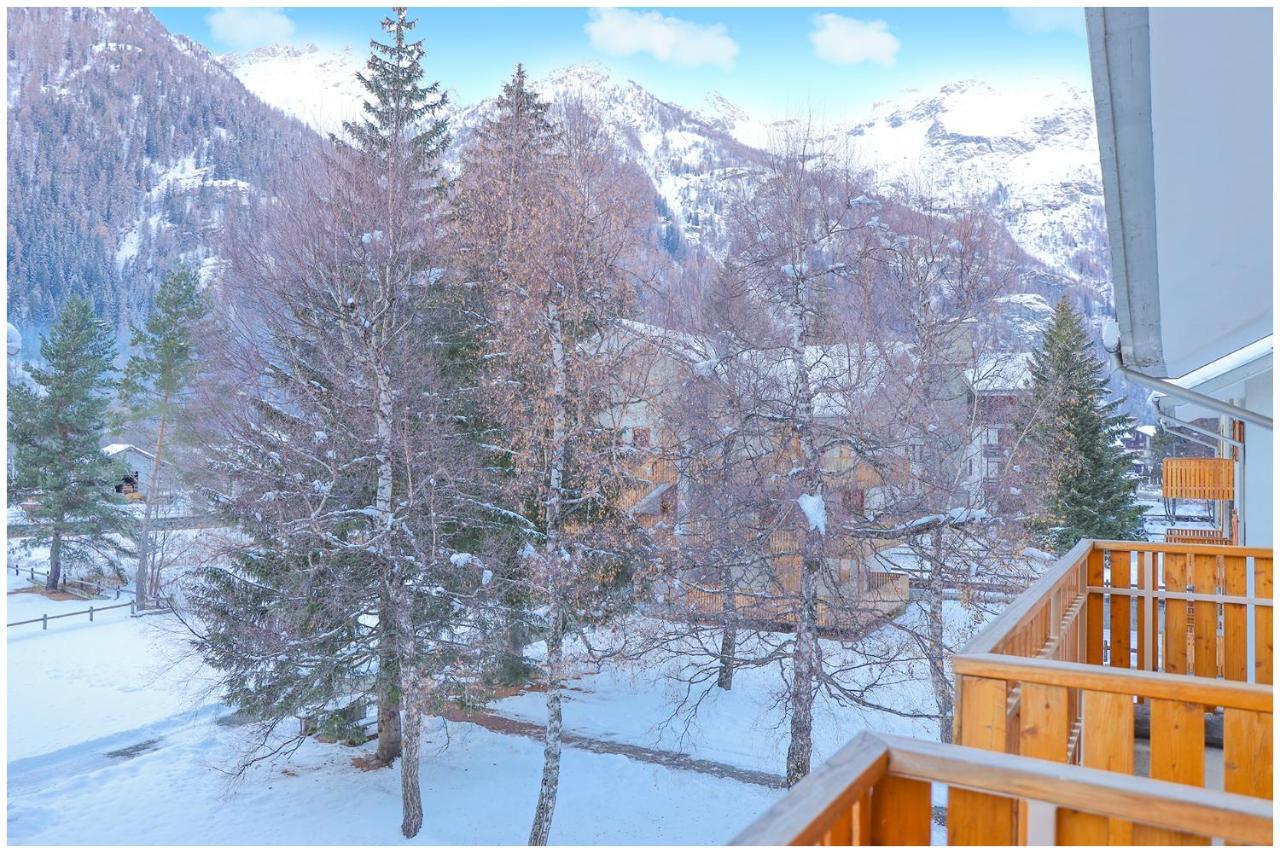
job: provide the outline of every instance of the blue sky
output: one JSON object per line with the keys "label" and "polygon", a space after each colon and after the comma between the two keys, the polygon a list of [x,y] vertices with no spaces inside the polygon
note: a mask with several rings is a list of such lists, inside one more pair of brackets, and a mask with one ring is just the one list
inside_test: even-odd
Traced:
{"label": "blue sky", "polygon": [[[412,8],[427,48],[425,71],[467,103],[494,94],[519,60],[536,75],[570,64],[596,62],[670,100],[693,105],[713,90],[765,118],[807,113],[834,119],[861,112],[871,104],[910,88],[931,89],[954,80],[976,78],[999,82],[1034,77],[1060,78],[1086,88],[1090,79],[1082,9],[1004,8],[473,8]],[[385,7],[227,8],[152,8],[168,29],[196,38],[218,54],[278,42],[336,47],[350,43],[362,53],[386,12]]]}

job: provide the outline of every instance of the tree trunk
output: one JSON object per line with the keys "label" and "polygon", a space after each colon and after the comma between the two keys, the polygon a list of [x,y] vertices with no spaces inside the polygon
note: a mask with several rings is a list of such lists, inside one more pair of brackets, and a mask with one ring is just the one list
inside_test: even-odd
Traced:
{"label": "tree trunk", "polygon": [[50,557],[49,570],[46,581],[46,590],[52,591],[57,589],[61,578],[61,563],[62,537],[60,531],[56,525],[53,530],[50,546]]}
{"label": "tree trunk", "polygon": [[810,338],[804,312],[805,282],[797,281],[797,293],[789,306],[791,333],[791,358],[797,381],[796,408],[794,418],[796,437],[802,458],[802,476],[807,494],[822,502],[824,521],[818,526],[805,514],[807,528],[803,539],[799,605],[796,617],[796,637],[793,655],[793,676],[789,699],[791,707],[791,733],[786,766],[786,784],[792,787],[810,772],[812,751],[812,719],[815,677],[819,669],[817,625],[818,584],[825,561],[825,493],[820,453],[814,435],[814,398],[809,365],[804,356]]}
{"label": "tree trunk", "polygon": [[553,384],[551,454],[548,470],[548,489],[545,503],[547,587],[550,600],[547,645],[547,723],[544,735],[544,765],[538,800],[529,840],[530,846],[545,846],[548,842],[557,797],[561,750],[562,723],[561,672],[564,625],[561,609],[566,580],[561,574],[570,568],[563,565],[560,550],[559,536],[561,531],[561,498],[567,454],[565,401],[568,383],[563,332],[558,302],[552,301],[546,308],[547,329],[550,337],[550,364]]}
{"label": "tree trunk", "polygon": [[417,771],[419,771],[419,743],[422,737],[422,716],[416,703],[411,700],[403,704],[407,719],[403,721],[404,731],[404,753],[401,759],[401,797],[403,804],[404,817],[401,823],[401,831],[405,838],[413,838],[422,828],[422,790]]}
{"label": "tree trunk", "polygon": [[158,486],[161,456],[165,437],[169,396],[167,392],[162,397],[159,422],[152,466],[144,499],[144,514],[137,539],[138,559],[135,582],[135,604],[138,609],[143,609],[148,601],[159,597],[159,568],[152,556],[151,525],[155,501],[158,497]]}
{"label": "tree trunk", "polygon": [[420,700],[420,691],[411,673],[407,691],[402,691],[404,713],[403,726],[403,754],[400,762],[403,812],[402,833],[407,838],[414,838],[422,828],[423,810],[419,775],[420,765],[419,750],[422,725]]}
{"label": "tree trunk", "polygon": [[399,688],[398,653],[394,628],[395,618],[394,609],[390,601],[384,598],[379,615],[379,657],[377,702],[378,706],[378,744],[374,759],[383,764],[389,765],[402,753],[402,732],[401,717],[402,697]]}
{"label": "tree trunk", "polygon": [[722,574],[724,626],[722,634],[717,681],[717,687],[727,691],[732,688],[736,655],[736,638],[737,618],[735,597],[736,589],[732,573],[732,567],[726,564]]}
{"label": "tree trunk", "polygon": [[[378,747],[374,758],[388,765],[402,752],[401,710],[403,697],[400,692],[399,650],[397,642],[399,619],[394,600],[394,577],[384,578],[378,625],[379,637],[378,707]],[[375,508],[382,530],[374,532],[376,536],[389,530],[393,522],[392,501],[392,404],[389,377],[384,365],[376,364],[377,408],[375,413],[377,473]]]}
{"label": "tree trunk", "polygon": [[552,611],[553,623],[547,638],[547,723],[544,739],[544,765],[538,801],[529,840],[530,846],[543,846],[547,845],[557,797],[561,752],[562,728],[561,665],[562,653],[562,629],[558,612]]}
{"label": "tree trunk", "polygon": [[928,631],[928,660],[930,668],[931,683],[937,708],[940,740],[945,743],[951,742],[954,713],[954,697],[951,682],[947,679],[943,612],[944,600],[944,582],[942,560],[942,530],[935,530],[932,535],[933,553],[930,560],[927,621]]}
{"label": "tree trunk", "polygon": [[[790,738],[786,766],[786,780],[788,787],[794,786],[810,772],[812,748],[812,715],[814,696],[814,677],[817,670],[817,567],[808,555],[811,548],[806,544],[806,557],[802,569],[799,611],[796,618],[796,637],[793,658],[793,674],[790,694],[791,716]],[[820,535],[816,530],[809,530],[808,540]]]}

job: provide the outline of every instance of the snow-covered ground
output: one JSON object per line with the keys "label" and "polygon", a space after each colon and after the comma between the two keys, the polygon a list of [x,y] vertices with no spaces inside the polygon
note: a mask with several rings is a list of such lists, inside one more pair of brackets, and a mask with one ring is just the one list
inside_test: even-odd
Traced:
{"label": "snow-covered ground", "polygon": [[[358,771],[351,761],[371,750],[309,741],[294,754],[256,766],[238,779],[231,772],[251,742],[252,728],[234,723],[213,689],[210,674],[190,652],[189,635],[172,615],[133,618],[123,609],[76,617],[8,628],[8,839],[20,843],[399,843],[399,774],[393,770]],[[611,665],[573,680],[565,710],[565,731],[623,744],[675,751],[749,770],[781,774],[788,736],[777,698],[779,670],[741,670],[730,693],[713,690],[690,725],[670,720],[680,691],[660,664]],[[725,843],[782,794],[775,788],[569,747],[565,751],[552,843]],[[432,719],[422,769],[426,822],[418,843],[524,843],[535,804],[542,760],[539,741],[474,725]],[[822,761],[863,727],[935,738],[934,724],[843,708],[821,698],[815,714],[815,763]],[[33,590],[27,575],[12,572],[39,556],[10,552],[7,622],[86,609],[85,600],[54,601]],[[499,700],[490,709],[509,718],[542,722],[543,695],[531,692]],[[909,711],[932,705],[922,668],[917,679],[879,698]],[[948,616],[959,636],[972,629],[959,606]],[[829,654],[846,654],[828,643]]]}

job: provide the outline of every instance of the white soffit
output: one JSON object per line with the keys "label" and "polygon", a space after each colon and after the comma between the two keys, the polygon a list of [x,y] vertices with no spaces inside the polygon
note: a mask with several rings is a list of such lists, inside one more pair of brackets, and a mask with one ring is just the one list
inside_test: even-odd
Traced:
{"label": "white soffit", "polygon": [[1117,312],[1126,365],[1159,376],[1184,375],[1272,334],[1272,28],[1271,9],[1090,9],[1089,33]]}

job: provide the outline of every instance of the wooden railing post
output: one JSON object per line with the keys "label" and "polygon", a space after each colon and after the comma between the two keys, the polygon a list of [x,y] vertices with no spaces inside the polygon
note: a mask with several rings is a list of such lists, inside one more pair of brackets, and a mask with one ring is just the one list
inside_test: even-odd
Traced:
{"label": "wooden railing post", "polygon": [[[955,845],[1010,845],[1016,841],[1016,801],[1008,798],[951,787],[948,792],[948,843]],[[961,707],[959,741],[961,745],[1002,752],[1007,748],[1007,718],[1008,684],[1005,680],[962,676],[960,693]]]}

